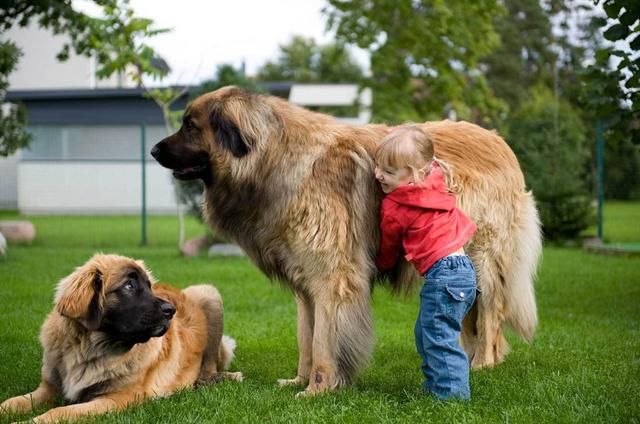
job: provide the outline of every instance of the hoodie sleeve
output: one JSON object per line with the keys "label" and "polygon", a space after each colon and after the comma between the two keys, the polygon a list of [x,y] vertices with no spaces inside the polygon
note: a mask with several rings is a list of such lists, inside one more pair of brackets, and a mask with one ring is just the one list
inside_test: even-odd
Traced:
{"label": "hoodie sleeve", "polygon": [[381,234],[380,237],[380,246],[378,256],[376,260],[376,266],[382,273],[392,268],[396,263],[399,256],[402,244],[402,238],[403,230],[401,225],[392,217],[387,214],[383,214],[380,225]]}

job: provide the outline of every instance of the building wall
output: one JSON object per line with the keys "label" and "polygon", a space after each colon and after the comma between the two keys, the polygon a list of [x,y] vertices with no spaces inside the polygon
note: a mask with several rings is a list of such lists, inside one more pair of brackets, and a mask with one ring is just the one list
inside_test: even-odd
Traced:
{"label": "building wall", "polygon": [[133,87],[133,83],[116,75],[104,80],[98,80],[95,76],[96,67],[94,59],[72,53],[67,61],[59,62],[56,57],[69,37],[65,35],[54,35],[51,31],[39,28],[36,22],[31,22],[27,27],[13,27],[2,34],[2,40],[8,39],[12,41],[23,51],[15,70],[9,75],[9,90],[63,89],[82,88],[98,88]]}
{"label": "building wall", "polygon": [[[29,125],[28,130],[32,137],[29,148],[22,152],[22,161],[77,161],[81,160],[88,161],[102,160],[107,161],[130,161],[139,162],[141,155],[141,127],[137,125]],[[145,136],[146,142],[145,151],[147,160],[154,160],[149,153],[152,146],[167,135],[164,127],[156,125],[145,126]]]}
{"label": "building wall", "polygon": [[[23,151],[17,166],[17,206],[23,214],[122,214],[137,213],[141,210],[141,176],[142,172],[141,155],[141,131],[139,126],[133,125],[33,125],[28,128],[33,137],[29,149]],[[176,206],[170,172],[158,165],[149,153],[154,144],[166,135],[163,126],[153,125],[145,128],[145,141],[147,205],[149,213],[169,213],[175,211]]]}
{"label": "building wall", "polygon": [[7,158],[0,157],[0,209],[18,209],[17,171],[19,156],[17,155],[13,155]]}
{"label": "building wall", "polygon": [[[26,161],[18,163],[18,204],[21,212],[27,214],[134,214],[140,212],[142,203],[141,164],[136,162],[103,162],[99,161],[87,162],[59,161],[53,162]],[[176,205],[170,171],[155,163],[146,163],[146,189],[147,209],[148,213],[175,213]]]}

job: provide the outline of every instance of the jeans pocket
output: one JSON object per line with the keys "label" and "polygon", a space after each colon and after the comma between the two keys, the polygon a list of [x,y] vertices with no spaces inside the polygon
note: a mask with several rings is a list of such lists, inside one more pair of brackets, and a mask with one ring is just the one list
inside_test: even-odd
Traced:
{"label": "jeans pocket", "polygon": [[459,286],[447,284],[445,286],[445,290],[447,294],[447,304],[446,311],[450,318],[460,322],[464,317],[475,301],[476,293],[476,289],[475,285],[465,286]]}

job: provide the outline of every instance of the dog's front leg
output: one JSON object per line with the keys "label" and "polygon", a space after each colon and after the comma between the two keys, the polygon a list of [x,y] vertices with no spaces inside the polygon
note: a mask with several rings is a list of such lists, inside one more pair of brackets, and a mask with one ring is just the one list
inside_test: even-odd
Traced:
{"label": "dog's front leg", "polygon": [[299,385],[303,386],[307,384],[312,364],[312,360],[314,316],[313,305],[303,293],[296,293],[297,313],[297,337],[299,353],[298,373],[296,377],[291,379],[278,379],[278,385],[283,386]]}
{"label": "dog's front leg", "polygon": [[33,418],[33,422],[38,423],[53,423],[62,420],[74,420],[86,416],[97,415],[124,409],[128,404],[141,402],[145,397],[137,394],[131,390],[126,392],[114,393],[98,397],[88,402],[59,407],[50,410],[39,416]]}
{"label": "dog's front leg", "polygon": [[333,302],[329,301],[320,302],[319,301],[314,304],[314,325],[313,330],[312,353],[313,361],[309,376],[309,383],[305,391],[298,393],[298,397],[313,395],[329,390],[335,389],[339,384],[337,377],[337,363],[336,352],[337,348],[336,319],[337,308]]}
{"label": "dog's front leg", "polygon": [[48,404],[53,402],[58,393],[57,389],[52,385],[43,380],[37,389],[30,393],[21,396],[17,396],[6,400],[0,404],[0,410],[10,412],[29,412],[34,408],[44,404]]}

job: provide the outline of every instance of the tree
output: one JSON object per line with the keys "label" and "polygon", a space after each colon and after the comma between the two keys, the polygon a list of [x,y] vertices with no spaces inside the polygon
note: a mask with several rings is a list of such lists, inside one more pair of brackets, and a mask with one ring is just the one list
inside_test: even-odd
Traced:
{"label": "tree", "polygon": [[26,124],[26,115],[25,111],[22,107],[4,102],[5,94],[8,87],[8,76],[14,69],[21,53],[17,47],[10,41],[0,42],[0,156],[9,156],[18,149],[27,146],[31,138],[29,134],[24,131],[24,127]]}
{"label": "tree", "polygon": [[[265,82],[286,81],[300,83],[354,83],[359,84],[363,79],[363,71],[350,54],[346,46],[341,43],[336,43],[324,45],[319,45],[312,39],[299,36],[294,36],[289,44],[281,45],[278,58],[273,62],[268,62],[259,69],[255,80]],[[307,106],[309,109],[338,116],[357,116],[360,106],[355,103],[349,106]]]}
{"label": "tree", "polygon": [[494,26],[500,38],[500,44],[492,53],[481,60],[488,83],[496,97],[504,100],[512,111],[517,109],[526,98],[530,90],[539,85],[544,85],[552,89],[553,81],[554,66],[559,56],[553,51],[554,37],[549,15],[540,2],[528,0],[505,0],[504,5],[507,14],[494,16]]}
{"label": "tree", "polygon": [[225,86],[233,85],[247,89],[254,92],[264,92],[253,80],[248,78],[243,71],[236,69],[232,64],[222,64],[217,67],[213,78],[202,82],[199,87],[190,93],[190,99],[194,99],[202,94],[216,90]]}
{"label": "tree", "polygon": [[[609,24],[606,18],[588,2],[572,0],[547,0],[543,2],[533,2],[522,0],[506,0],[504,4],[508,15],[495,17],[495,27],[500,36],[501,44],[492,54],[482,60],[489,83],[496,96],[506,101],[511,112],[517,111],[532,89],[543,86],[554,93],[556,97],[570,103],[584,123],[585,132],[592,155],[592,172],[584,176],[589,187],[595,183],[595,122],[599,119],[606,121],[606,174],[605,187],[606,195],[621,198],[628,198],[638,191],[639,180],[637,172],[640,165],[638,155],[630,145],[638,136],[633,124],[634,119],[619,82],[623,78],[610,62],[614,48],[607,45],[603,29]],[[497,124],[503,134],[509,136],[509,127],[515,124],[513,115],[507,112]]]}
{"label": "tree", "polygon": [[533,191],[539,210],[545,236],[549,239],[564,239],[576,237],[579,232],[591,224],[592,218],[591,202],[592,193],[585,177],[588,171],[589,149],[585,135],[585,129],[579,114],[568,102],[558,98],[546,87],[538,87],[529,93],[529,100],[525,101],[513,115],[510,131],[509,143],[517,156],[524,173],[527,186]]}
{"label": "tree", "polygon": [[615,22],[604,31],[604,37],[608,40],[614,42],[628,42],[629,49],[625,50],[621,49],[609,49],[610,55],[616,56],[620,59],[617,69],[621,77],[625,89],[623,98],[631,104],[631,108],[637,118],[640,113],[640,57],[637,53],[640,49],[640,2],[632,0],[604,0],[603,7],[609,18]]}
{"label": "tree", "polygon": [[428,118],[438,119],[453,110],[459,118],[477,121],[482,121],[502,110],[504,104],[493,96],[478,65],[480,58],[490,53],[497,45],[499,40],[493,25],[493,16],[503,13],[502,6],[496,0],[462,1],[358,0],[350,1],[330,0],[325,12],[328,16],[328,27],[335,30],[338,42],[357,45],[369,51],[371,58],[371,77],[365,80],[365,85],[373,89],[373,119],[392,123],[407,120],[421,121]]}
{"label": "tree", "polygon": [[[589,24],[599,30],[593,63],[581,73],[584,89],[581,99],[592,123],[598,120],[602,122],[605,127],[604,137],[606,142],[605,149],[605,196],[609,198],[630,199],[640,195],[640,128],[636,125],[640,118],[640,111],[637,102],[637,88],[631,87],[629,71],[620,66],[626,63],[618,58],[630,53],[619,49],[613,43],[606,44],[603,37],[611,36],[610,29],[615,27],[615,23],[603,17],[594,17]],[[608,13],[614,13],[610,3]],[[618,61],[618,65],[613,64],[614,59]],[[636,38],[640,43],[640,33]],[[609,29],[602,31],[608,25]]]}
{"label": "tree", "polygon": [[275,62],[268,62],[260,68],[256,76],[256,80],[269,82],[276,81],[289,81],[301,83],[358,83],[362,78],[363,72],[359,65],[355,62],[344,45],[339,43],[320,46],[312,39],[299,36],[294,36],[289,44],[281,45],[279,56]]}

